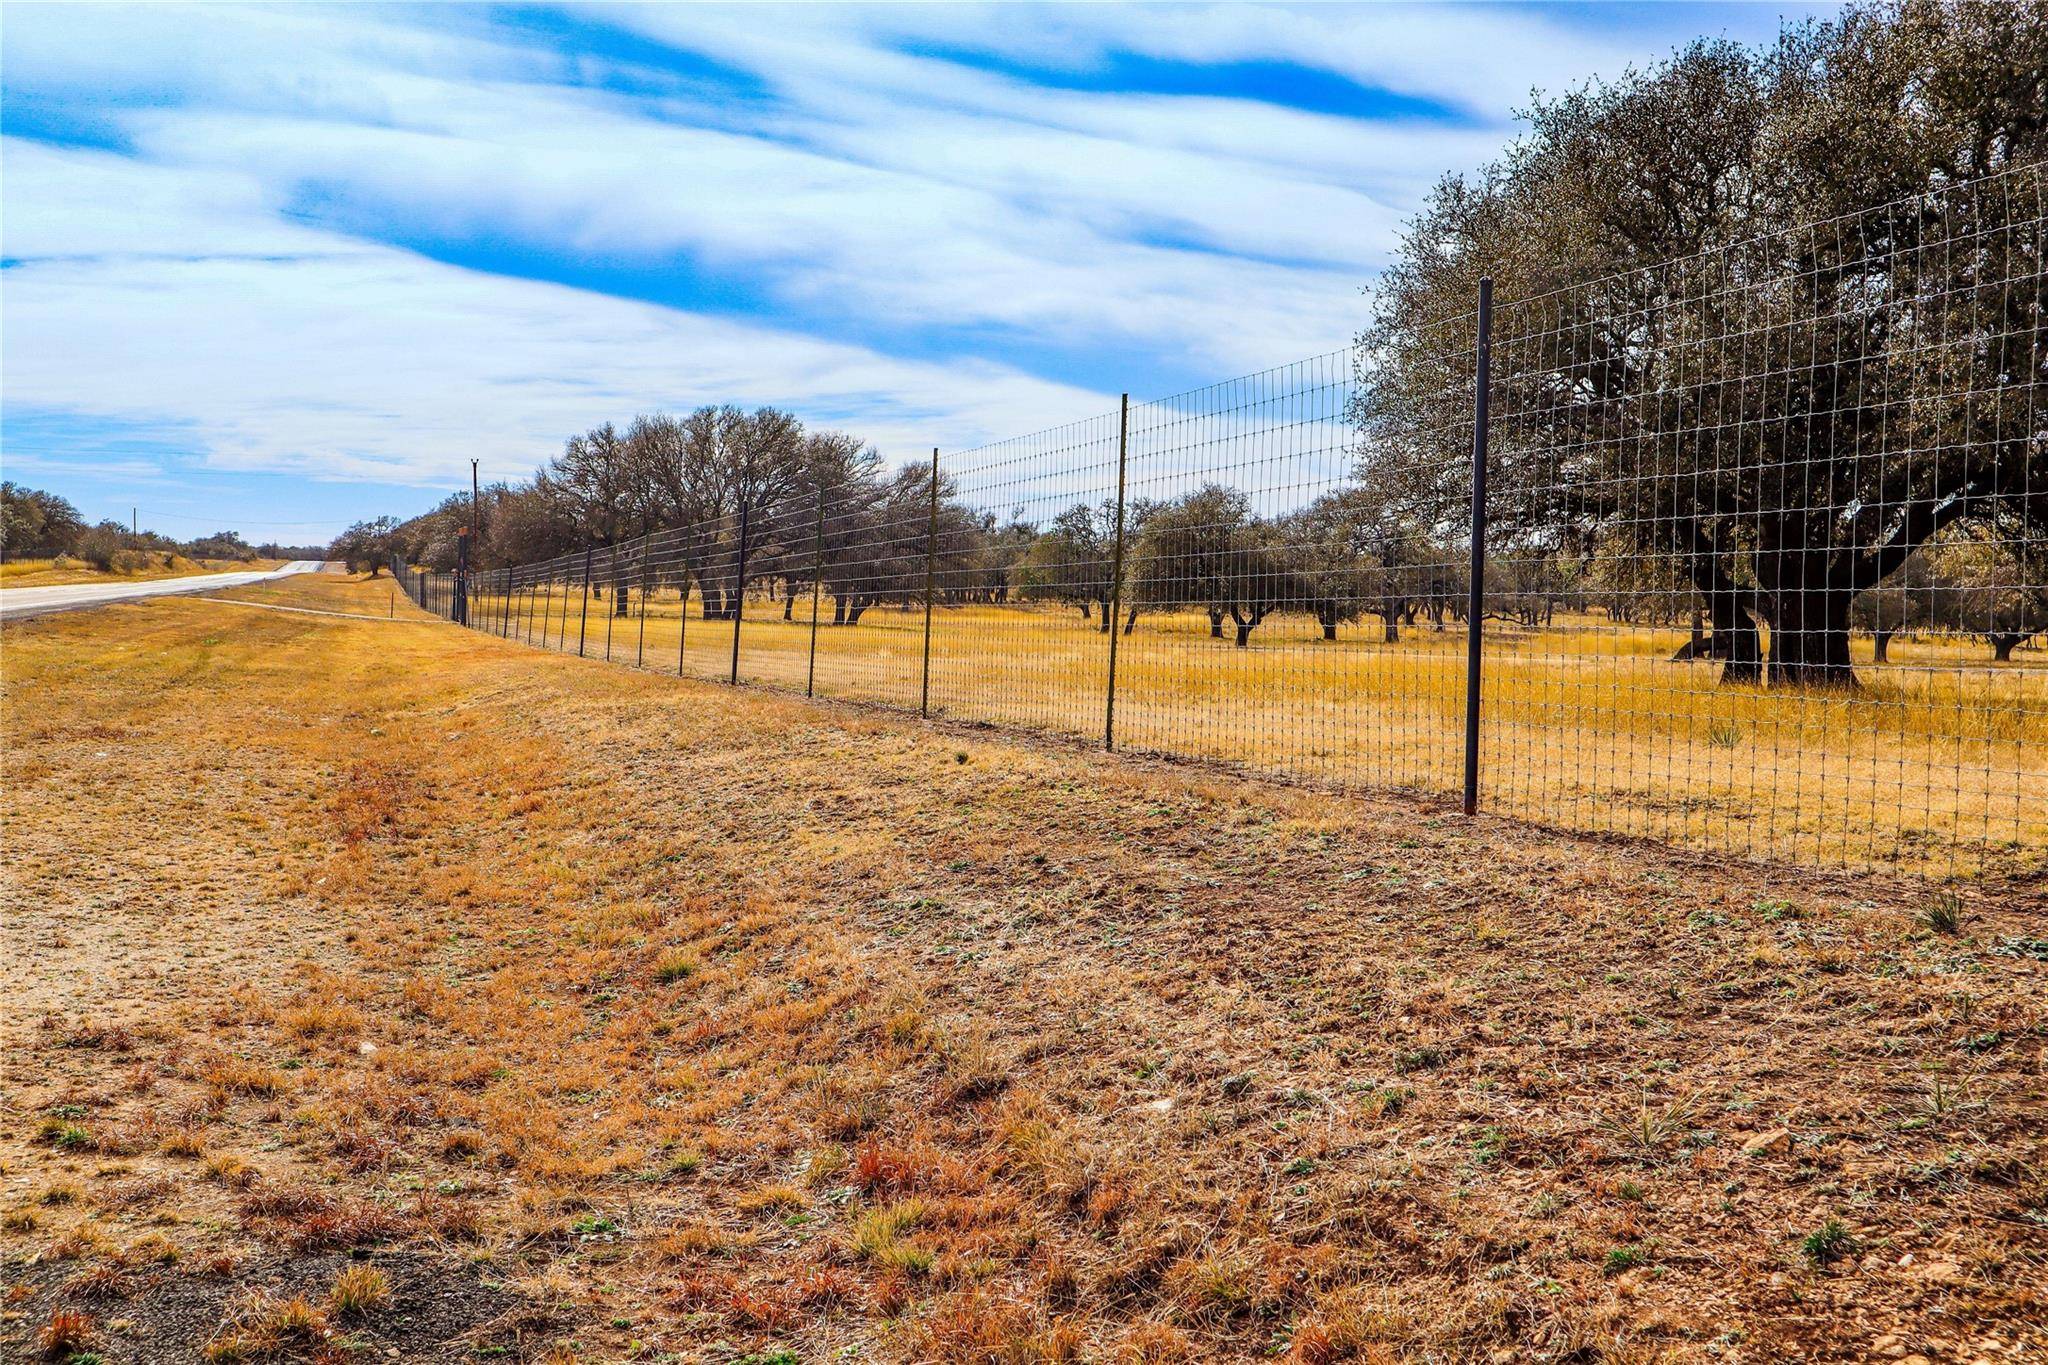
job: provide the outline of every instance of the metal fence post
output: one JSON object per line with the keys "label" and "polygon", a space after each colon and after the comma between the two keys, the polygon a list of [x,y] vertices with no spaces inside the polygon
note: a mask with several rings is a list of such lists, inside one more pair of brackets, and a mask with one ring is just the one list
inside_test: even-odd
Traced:
{"label": "metal fence post", "polygon": [[1108,609],[1109,645],[1105,710],[1105,752],[1114,752],[1114,709],[1116,690],[1118,647],[1118,621],[1121,614],[1121,589],[1124,576],[1125,542],[1125,503],[1129,401],[1126,392],[1121,399],[1118,441],[1118,479],[1114,531],[1114,548]]}
{"label": "metal fence post", "polygon": [[606,574],[612,596],[606,607],[605,661],[611,662],[613,630],[617,616],[617,595],[622,584],[617,565],[618,551],[615,545],[608,549],[608,558]]}
{"label": "metal fence post", "polygon": [[824,517],[823,488],[821,482],[817,489],[816,527],[814,539],[813,596],[810,625],[809,656],[807,667],[806,698],[814,696],[816,650],[822,585],[823,539]]}
{"label": "metal fence post", "polygon": [[935,446],[932,456],[928,512],[928,528],[925,569],[923,642],[921,680],[920,717],[928,716],[929,706],[931,644],[938,500],[939,496],[938,470],[939,451]]}
{"label": "metal fence post", "polygon": [[639,606],[638,639],[636,649],[636,667],[644,667],[644,653],[647,595],[649,586],[651,565],[651,536],[643,536],[640,548],[641,569],[639,589]]}
{"label": "metal fence post", "polygon": [[740,508],[739,540],[736,550],[736,568],[734,589],[731,601],[733,621],[729,684],[736,686],[741,643],[747,548],[749,533],[749,508],[743,499]]}
{"label": "metal fence post", "polygon": [[552,588],[556,562],[552,559],[546,566],[546,577],[543,581],[542,611],[540,641],[540,648],[551,648],[549,634],[552,624]]}
{"label": "metal fence post", "polygon": [[587,615],[590,590],[594,546],[587,545],[583,565],[579,622],[579,641],[578,656],[584,658],[587,639]]}
{"label": "metal fence post", "polygon": [[457,561],[452,585],[450,621],[459,625],[468,625],[470,591],[468,557],[468,527],[463,527],[458,530]]}
{"label": "metal fence post", "polygon": [[1466,815],[1475,814],[1478,806],[1483,623],[1485,590],[1486,484],[1488,446],[1492,280],[1482,276],[1478,285],[1473,443],[1471,483],[1471,533],[1468,599],[1468,638],[1466,692],[1463,810]]}
{"label": "metal fence post", "polygon": [[678,663],[678,678],[684,675],[687,633],[687,609],[691,586],[691,570],[687,543],[684,548],[680,570],[680,587]]}

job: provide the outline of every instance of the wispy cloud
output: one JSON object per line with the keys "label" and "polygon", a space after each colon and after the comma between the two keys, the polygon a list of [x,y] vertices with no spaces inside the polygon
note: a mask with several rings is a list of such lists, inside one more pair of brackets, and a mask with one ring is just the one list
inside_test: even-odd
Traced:
{"label": "wispy cloud", "polygon": [[[1358,323],[1360,295],[1432,181],[1499,148],[1521,95],[1650,56],[1708,18],[1699,11],[1471,7],[619,7],[564,10],[40,7],[10,11],[0,54],[6,83],[6,407],[160,427],[204,468],[426,485],[473,455],[501,473],[530,467],[570,431],[642,408],[725,398],[784,402],[902,450],[967,443],[1097,410],[1118,387],[1151,393],[1341,345]],[[1736,9],[1710,16],[1767,32],[1774,12]]]}
{"label": "wispy cloud", "polygon": [[792,404],[824,424],[846,423],[906,452],[944,438],[979,439],[1048,411],[1091,410],[1108,401],[1100,394],[1043,381],[994,363],[950,364],[893,360],[870,350],[536,282],[496,278],[279,220],[250,206],[249,183],[235,172],[162,171],[102,152],[8,143],[8,191],[36,204],[52,223],[87,221],[86,208],[118,202],[161,231],[170,253],[110,250],[134,229],[117,214],[100,242],[89,228],[56,253],[32,217],[8,274],[5,358],[9,404],[102,415],[130,424],[153,420],[201,438],[208,467],[289,470],[316,477],[432,485],[476,455],[492,473],[524,473],[567,432],[636,411],[731,399]]}

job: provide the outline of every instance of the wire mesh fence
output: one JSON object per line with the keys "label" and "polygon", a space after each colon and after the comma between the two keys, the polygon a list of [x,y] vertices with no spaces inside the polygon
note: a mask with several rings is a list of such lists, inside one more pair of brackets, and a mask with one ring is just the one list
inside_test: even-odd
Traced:
{"label": "wire mesh fence", "polygon": [[1380,320],[1353,348],[889,471],[855,443],[746,442],[682,470],[698,512],[644,536],[539,563],[458,575],[398,571],[422,606],[513,640],[697,677],[844,698],[1343,784],[1466,798],[1489,810],[1563,826],[1651,837],[1711,854],[1942,876],[2039,873],[2048,849],[2048,649],[2048,302],[2040,167],[2032,167],[1594,282],[1514,281],[1518,293],[1447,318]]}

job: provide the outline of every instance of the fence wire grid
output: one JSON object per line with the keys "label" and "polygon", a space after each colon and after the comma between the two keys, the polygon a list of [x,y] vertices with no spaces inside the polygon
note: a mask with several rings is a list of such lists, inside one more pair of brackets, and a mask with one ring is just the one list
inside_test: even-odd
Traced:
{"label": "fence wire grid", "polygon": [[1471,280],[1472,312],[1420,324],[1381,324],[1348,349],[892,470],[853,441],[791,440],[678,458],[695,514],[639,537],[527,565],[451,574],[393,568],[428,610],[512,640],[710,680],[758,684],[1353,786],[1452,797],[1545,824],[1652,838],[1712,855],[1933,876],[2038,877],[2048,850],[2048,648],[2048,346],[2042,172],[2038,165],[1607,279],[1501,292]]}

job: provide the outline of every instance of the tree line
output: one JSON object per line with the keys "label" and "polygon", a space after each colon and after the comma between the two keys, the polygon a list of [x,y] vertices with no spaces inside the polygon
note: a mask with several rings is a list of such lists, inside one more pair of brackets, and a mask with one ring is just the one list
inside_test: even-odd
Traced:
{"label": "tree line", "polygon": [[183,541],[149,530],[140,530],[111,519],[89,525],[69,500],[57,494],[0,482],[0,560],[71,557],[104,572],[130,572],[158,565],[171,568],[178,558],[250,561],[258,559],[320,559],[326,547],[246,543],[239,533],[226,530]]}
{"label": "tree line", "polygon": [[[1119,585],[1116,501],[1078,501],[1041,522],[970,505],[952,475],[920,465],[890,471],[872,446],[838,431],[810,431],[791,412],[704,407],[681,419],[652,414],[578,435],[528,482],[453,496],[423,517],[353,527],[329,553],[375,573],[391,555],[428,569],[455,568],[457,538],[475,521],[470,564],[479,573],[555,560],[550,579],[579,581],[588,554],[591,595],[624,616],[639,592],[695,593],[708,620],[731,620],[749,595],[779,603],[785,620],[816,590],[830,626],[856,626],[871,608],[920,606],[929,576],[935,605],[1061,605],[1101,631],[1133,631],[1143,615],[1189,611],[1207,615],[1211,637],[1248,647],[1261,625],[1277,615],[1309,615],[1332,642],[1342,627],[1367,626],[1389,644],[1416,627],[1441,630],[1468,617],[1469,552],[1460,528],[1415,472],[1361,446],[1351,480],[1291,510],[1261,514],[1248,492],[1210,481],[1172,498],[1132,498],[1123,509],[1123,577]],[[1598,613],[1619,624],[1693,628],[1679,659],[1713,657],[1704,601],[1682,561],[1642,555],[1626,533],[1563,544],[1512,526],[1495,540],[1481,607],[1486,617],[1529,628],[1551,625],[1560,613]],[[2028,581],[2008,548],[1965,526],[1920,549],[1893,582],[1858,599],[1855,626],[1877,638],[1880,659],[1894,634],[1927,630],[1984,634],[2000,657],[2048,624],[2048,586]]]}

